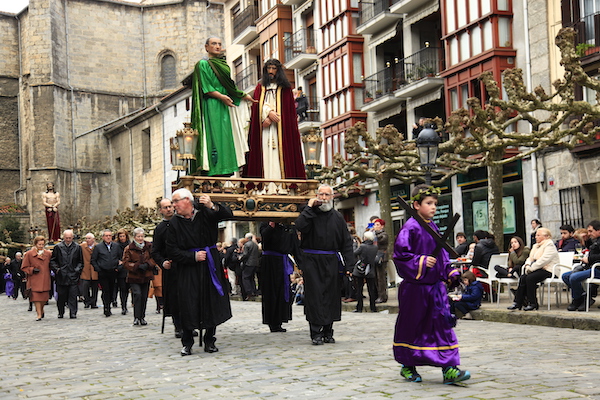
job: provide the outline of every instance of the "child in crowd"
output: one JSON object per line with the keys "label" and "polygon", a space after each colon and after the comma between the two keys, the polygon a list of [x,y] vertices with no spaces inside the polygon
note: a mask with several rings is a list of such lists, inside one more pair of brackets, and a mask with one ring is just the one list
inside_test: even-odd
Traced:
{"label": "child in crowd", "polygon": [[454,315],[457,309],[462,315],[461,319],[472,320],[473,318],[469,311],[478,309],[481,305],[481,301],[483,296],[483,287],[474,274],[470,271],[467,271],[462,274],[462,282],[465,286],[462,293],[451,298],[451,310]]}
{"label": "child in crowd", "polygon": [[[437,255],[433,255],[437,245],[436,241],[414,218],[410,218],[403,226],[396,240],[394,248],[394,260],[398,274],[404,279],[398,288],[399,310],[395,329],[393,350],[396,361],[402,364],[401,375],[410,382],[421,382],[422,378],[416,370],[416,366],[428,365],[442,367],[444,384],[454,384],[470,378],[470,373],[456,368],[460,363],[457,339],[452,328],[455,326],[455,317],[451,314],[445,282],[457,283],[461,272],[451,267],[447,250],[442,249]],[[434,230],[440,232],[432,219],[435,214],[438,200],[439,189],[419,184],[412,192],[412,205],[422,219]]]}

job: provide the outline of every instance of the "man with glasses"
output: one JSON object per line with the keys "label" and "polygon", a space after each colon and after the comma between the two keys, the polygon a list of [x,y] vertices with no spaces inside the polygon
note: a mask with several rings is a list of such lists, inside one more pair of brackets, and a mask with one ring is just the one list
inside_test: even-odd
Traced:
{"label": "man with glasses", "polygon": [[313,345],[321,345],[325,343],[335,343],[333,336],[333,322],[341,320],[340,274],[354,266],[354,258],[352,246],[352,240],[345,221],[343,217],[338,211],[333,209],[333,189],[327,185],[321,185],[318,189],[316,198],[310,199],[307,205],[295,222],[297,230],[301,232],[301,246],[303,253],[301,267],[305,284],[305,292],[304,305],[306,318],[309,323],[311,337]]}

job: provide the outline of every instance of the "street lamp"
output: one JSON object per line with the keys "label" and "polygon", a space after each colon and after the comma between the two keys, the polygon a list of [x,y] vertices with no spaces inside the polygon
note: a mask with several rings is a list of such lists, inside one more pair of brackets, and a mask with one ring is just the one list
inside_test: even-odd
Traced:
{"label": "street lamp", "polygon": [[178,130],[175,137],[176,145],[172,139],[171,144],[171,156],[174,170],[185,170],[188,174],[190,173],[189,169],[191,165],[191,160],[196,160],[195,153],[199,135],[197,130],[191,128],[191,123],[187,122],[184,122],[184,129]]}
{"label": "street lamp", "polygon": [[425,168],[426,175],[425,176],[427,185],[430,186],[432,178],[431,173],[431,169],[435,167],[436,163],[440,139],[436,131],[432,128],[430,124],[427,124],[421,131],[418,136],[416,141],[420,159],[421,166]]}
{"label": "street lamp", "polygon": [[303,135],[302,139],[305,155],[305,161],[307,169],[309,180],[314,178],[315,171],[320,165],[320,157],[321,147],[323,140],[319,129],[311,128],[307,133]]}

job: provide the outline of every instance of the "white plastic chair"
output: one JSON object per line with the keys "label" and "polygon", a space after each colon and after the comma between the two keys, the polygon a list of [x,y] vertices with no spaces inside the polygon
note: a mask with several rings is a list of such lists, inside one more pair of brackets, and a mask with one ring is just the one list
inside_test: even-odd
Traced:
{"label": "white plastic chair", "polygon": [[562,279],[562,275],[567,272],[572,271],[574,252],[559,252],[559,263],[554,265],[551,270],[552,276],[541,282],[540,288],[542,288],[541,297],[541,305],[544,301],[544,286],[547,286],[548,298],[548,311],[551,307],[550,292],[552,284],[555,284],[556,303],[559,307],[562,296],[562,289],[563,285],[566,286]]}
{"label": "white plastic chair", "polygon": [[[586,298],[586,312],[589,312],[590,297],[590,284],[596,284],[600,285],[600,278],[595,278],[592,273],[590,278],[587,279],[583,282],[585,283],[587,287],[586,292],[587,293]],[[600,262],[596,262],[592,267],[592,271],[597,268],[600,268]]]}
{"label": "white plastic chair", "polygon": [[490,288],[490,292],[489,297],[490,303],[493,303],[493,281],[499,282],[499,279],[495,277],[496,272],[494,268],[495,265],[506,265],[508,260],[508,253],[502,253],[500,254],[492,255],[489,262],[487,268],[479,266],[471,266],[471,268],[475,267],[486,273],[489,276],[486,278],[477,278],[480,282],[488,284]]}

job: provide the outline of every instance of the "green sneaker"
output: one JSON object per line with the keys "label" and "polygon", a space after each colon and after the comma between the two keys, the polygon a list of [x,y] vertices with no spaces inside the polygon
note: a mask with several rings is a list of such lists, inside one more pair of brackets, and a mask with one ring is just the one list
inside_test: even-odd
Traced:
{"label": "green sneaker", "polygon": [[452,384],[467,380],[471,377],[469,371],[463,371],[458,368],[454,366],[455,367],[447,367],[443,369],[443,384]]}
{"label": "green sneaker", "polygon": [[403,366],[400,373],[402,377],[411,382],[421,382],[422,380],[421,376],[419,375],[414,366],[412,367]]}

